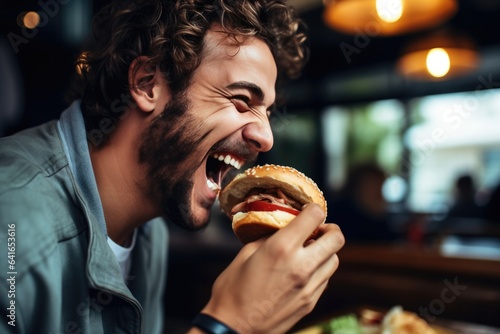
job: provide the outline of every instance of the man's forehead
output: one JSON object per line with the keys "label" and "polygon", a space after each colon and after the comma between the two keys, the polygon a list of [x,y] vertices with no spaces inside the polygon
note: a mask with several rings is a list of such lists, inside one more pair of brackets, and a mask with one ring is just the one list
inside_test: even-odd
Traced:
{"label": "man's forehead", "polygon": [[274,57],[269,47],[265,42],[258,38],[253,36],[238,36],[232,35],[225,31],[220,27],[215,26],[206,33],[202,61],[198,70],[200,74],[213,83],[217,82],[226,89],[245,89],[253,93],[256,97],[267,105],[274,103],[275,93],[274,91],[277,77],[277,69]]}
{"label": "man's forehead", "polygon": [[220,57],[231,57],[237,55],[242,46],[255,45],[264,52],[271,52],[269,46],[260,38],[253,36],[246,36],[233,34],[225,30],[219,25],[215,25],[207,31],[204,38],[203,55],[203,59],[209,60]]}

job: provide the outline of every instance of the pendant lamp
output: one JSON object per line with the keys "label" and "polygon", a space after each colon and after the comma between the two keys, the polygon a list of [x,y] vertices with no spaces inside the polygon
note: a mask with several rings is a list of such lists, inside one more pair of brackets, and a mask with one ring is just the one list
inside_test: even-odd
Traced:
{"label": "pendant lamp", "polygon": [[330,0],[326,0],[324,13],[323,17],[326,24],[330,27],[346,34],[355,34],[368,31],[383,36],[388,36],[402,34],[416,31],[437,26],[452,17],[456,12],[458,8],[456,0]]}
{"label": "pendant lamp", "polygon": [[463,34],[440,31],[424,37],[409,44],[397,63],[397,71],[407,79],[424,80],[442,80],[457,77],[468,73],[476,69],[480,60],[479,55],[473,42]]}

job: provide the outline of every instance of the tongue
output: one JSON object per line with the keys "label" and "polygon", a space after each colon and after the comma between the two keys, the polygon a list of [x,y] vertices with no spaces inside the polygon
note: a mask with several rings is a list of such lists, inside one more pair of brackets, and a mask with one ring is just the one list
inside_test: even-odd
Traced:
{"label": "tongue", "polygon": [[219,170],[218,174],[217,175],[215,179],[214,177],[214,182],[218,185],[219,189],[221,189],[222,177],[222,170]]}

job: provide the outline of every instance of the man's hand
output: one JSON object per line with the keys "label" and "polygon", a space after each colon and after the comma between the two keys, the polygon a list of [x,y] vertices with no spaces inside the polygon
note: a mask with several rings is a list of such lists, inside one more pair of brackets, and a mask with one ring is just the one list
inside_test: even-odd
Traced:
{"label": "man's hand", "polygon": [[[339,261],[336,254],[344,243],[344,238],[338,226],[333,224],[322,224],[326,215],[318,205],[310,204],[291,223],[265,240],[261,240],[245,245],[237,256],[224,272],[218,277],[213,287],[211,299],[202,312],[209,314],[230,326],[239,333],[284,333],[305,315],[311,312],[327,285],[329,279],[338,267]],[[315,240],[307,240],[318,227],[318,235]]]}

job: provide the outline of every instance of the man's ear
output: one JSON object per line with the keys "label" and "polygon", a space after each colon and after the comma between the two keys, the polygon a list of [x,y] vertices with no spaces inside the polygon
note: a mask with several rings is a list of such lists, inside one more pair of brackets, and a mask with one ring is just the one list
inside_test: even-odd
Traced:
{"label": "man's ear", "polygon": [[135,101],[139,110],[146,112],[152,112],[157,106],[160,95],[161,86],[164,81],[158,68],[158,67],[150,64],[147,57],[142,56],[133,60],[129,68],[128,78],[130,94]]}

